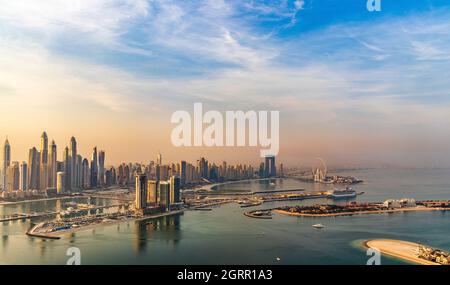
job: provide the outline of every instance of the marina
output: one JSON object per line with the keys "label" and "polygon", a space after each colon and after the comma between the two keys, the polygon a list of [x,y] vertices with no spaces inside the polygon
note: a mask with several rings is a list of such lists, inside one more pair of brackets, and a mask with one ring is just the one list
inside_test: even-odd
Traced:
{"label": "marina", "polygon": [[17,220],[24,220],[28,219],[44,217],[60,215],[75,214],[89,211],[94,210],[107,209],[117,207],[122,207],[129,206],[129,204],[114,204],[116,205],[100,206],[94,206],[86,208],[78,209],[72,209],[63,211],[45,212],[36,213],[24,214],[15,214],[8,217],[6,217],[0,218],[0,222],[12,221]]}
{"label": "marina", "polygon": [[178,211],[174,211],[163,213],[158,213],[150,215],[140,216],[133,215],[133,212],[128,212],[120,214],[116,214],[98,215],[85,217],[81,217],[62,220],[47,222],[43,222],[33,227],[25,233],[29,236],[47,239],[58,239],[65,234],[84,230],[93,229],[99,226],[105,226],[124,222],[137,221],[143,221],[153,219],[158,219],[160,218],[183,214],[183,210]]}

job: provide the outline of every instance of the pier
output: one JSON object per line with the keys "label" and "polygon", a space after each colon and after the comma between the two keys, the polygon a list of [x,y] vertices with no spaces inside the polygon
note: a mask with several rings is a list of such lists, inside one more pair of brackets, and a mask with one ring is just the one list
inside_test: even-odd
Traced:
{"label": "pier", "polygon": [[142,221],[172,216],[180,215],[184,214],[184,210],[179,210],[175,211],[165,212],[141,216],[132,216],[128,214],[121,214],[117,216],[107,215],[102,216],[85,218],[84,221],[78,219],[77,221],[73,219],[59,222],[43,222],[35,226],[25,233],[26,235],[44,239],[60,239],[62,235],[79,231],[93,229],[100,226],[106,226],[125,222]]}
{"label": "pier", "polygon": [[205,193],[202,195],[207,196],[222,196],[226,195],[231,196],[240,196],[251,195],[264,194],[285,193],[298,192],[302,192],[306,190],[303,188],[295,188],[293,189],[282,189],[274,190],[260,191],[242,192],[247,190],[236,189],[234,190],[229,190],[229,192],[225,192],[225,191],[217,193],[211,192]]}
{"label": "pier", "polygon": [[[53,212],[43,212],[39,213],[23,214],[16,214],[12,216],[8,217],[4,217],[0,219],[0,222],[14,221],[17,220],[24,220],[41,217],[54,216],[66,211],[55,211]],[[116,205],[102,206],[91,207],[93,208],[79,209],[75,209],[69,212],[75,214],[81,212],[85,212],[93,210],[106,209],[116,207],[128,206],[130,204],[120,204]]]}

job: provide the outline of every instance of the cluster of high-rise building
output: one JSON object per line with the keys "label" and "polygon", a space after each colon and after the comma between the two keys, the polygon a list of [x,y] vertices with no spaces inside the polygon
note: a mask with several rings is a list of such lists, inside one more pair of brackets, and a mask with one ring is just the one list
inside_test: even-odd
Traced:
{"label": "cluster of high-rise building", "polygon": [[147,174],[143,173],[137,173],[135,177],[136,181],[136,188],[135,209],[143,214],[153,211],[167,211],[172,210],[175,208],[179,208],[181,204],[181,181],[179,176],[171,176],[169,180],[165,181],[159,180],[149,180]]}
{"label": "cluster of high-rise building", "polygon": [[63,152],[62,161],[58,161],[56,141],[49,142],[46,132],[44,132],[41,137],[40,149],[34,147],[29,150],[28,157],[28,161],[19,162],[11,161],[11,146],[7,138],[3,148],[3,157],[1,173],[2,180],[1,187],[2,191],[8,193],[15,191],[25,192],[36,191],[40,193],[46,192],[65,193],[78,191],[82,189],[92,188],[106,184],[105,157],[105,152],[101,150],[97,157],[97,147],[93,149],[92,157],[90,161],[86,158],[83,158],[78,152],[76,139],[72,137],[68,146],[66,146]]}
{"label": "cluster of high-rise building", "polygon": [[[179,196],[175,191],[172,198],[170,187],[175,183],[180,187],[188,187],[199,183],[218,182],[258,178],[269,178],[277,176],[275,157],[267,156],[257,172],[251,165],[240,164],[230,165],[225,161],[220,164],[212,163],[203,157],[194,164],[183,161],[176,163],[163,164],[162,154],[158,154],[156,160],[147,164],[137,163],[123,163],[116,167],[105,168],[106,155],[104,151],[99,151],[94,146],[90,160],[79,155],[76,138],[72,137],[62,153],[62,158],[58,161],[57,146],[54,141],[49,142],[47,134],[44,132],[41,137],[40,149],[34,147],[29,150],[28,161],[19,162],[11,161],[11,146],[7,138],[3,148],[3,158],[1,170],[1,188],[3,196],[15,191],[29,193],[53,193],[58,194],[76,192],[86,189],[116,185],[123,187],[132,187],[137,185],[136,175],[144,176],[149,181],[145,183],[150,192],[146,194],[146,203],[152,204],[156,202],[165,206],[169,205],[164,201],[179,201]],[[281,174],[283,172],[282,165],[280,165]]]}
{"label": "cluster of high-rise building", "polygon": [[[199,159],[195,166],[185,161],[175,164],[164,165],[162,162],[162,155],[158,154],[156,163],[151,161],[148,165],[136,164],[123,164],[119,166],[118,173],[118,183],[124,185],[131,182],[132,177],[135,177],[135,187],[136,191],[135,208],[143,214],[163,210],[171,210],[178,207],[181,201],[181,187],[191,184],[202,182],[221,182],[229,180],[237,180],[257,178],[267,178],[276,177],[277,173],[274,156],[266,157],[265,162],[261,163],[260,171],[256,173],[251,165],[228,165],[224,161],[220,166],[209,162],[204,158]],[[280,166],[282,173],[283,169],[282,163]]]}
{"label": "cluster of high-rise building", "polygon": [[205,158],[201,158],[194,164],[183,161],[177,163],[163,164],[161,154],[159,154],[156,161],[152,161],[148,164],[130,163],[123,163],[117,167],[117,176],[114,182],[121,186],[127,186],[135,183],[134,176],[138,173],[146,174],[148,179],[162,181],[168,180],[173,176],[179,176],[182,187],[203,182],[220,182],[232,180],[252,179],[258,177],[259,173],[255,173],[253,166],[240,164],[232,165],[228,165],[225,161],[219,165],[209,162]]}
{"label": "cluster of high-rise building", "polygon": [[[265,162],[262,162],[260,165],[259,173],[259,177],[263,178],[267,178],[276,177],[277,175],[276,160],[275,156],[266,156],[265,158]],[[282,168],[282,167],[283,166],[279,167]]]}

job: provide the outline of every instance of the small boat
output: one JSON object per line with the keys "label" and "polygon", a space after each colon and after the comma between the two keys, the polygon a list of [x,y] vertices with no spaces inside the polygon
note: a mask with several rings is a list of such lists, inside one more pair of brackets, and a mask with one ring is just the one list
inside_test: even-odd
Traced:
{"label": "small boat", "polygon": [[318,224],[311,226],[317,229],[321,229],[325,228],[325,226],[321,224]]}
{"label": "small boat", "polygon": [[212,211],[212,209],[210,208],[194,208],[195,211]]}
{"label": "small boat", "polygon": [[241,204],[240,208],[241,207],[242,208],[253,207],[257,206],[262,205],[262,201],[257,201],[259,202],[250,202]]}

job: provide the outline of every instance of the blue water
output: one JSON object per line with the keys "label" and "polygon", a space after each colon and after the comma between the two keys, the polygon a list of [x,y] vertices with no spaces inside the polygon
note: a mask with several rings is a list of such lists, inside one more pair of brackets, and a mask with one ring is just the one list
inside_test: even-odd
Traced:
{"label": "blue water", "polygon": [[[182,216],[142,222],[127,222],[117,225],[105,226],[68,235],[59,240],[46,241],[29,237],[24,234],[31,225],[30,221],[7,222],[0,225],[0,264],[65,264],[67,259],[66,252],[69,247],[78,247],[81,251],[81,264],[351,264],[365,264],[368,258],[360,245],[363,240],[378,238],[388,238],[420,242],[450,251],[450,212],[425,212],[322,218],[300,218],[277,215],[271,220],[261,220],[248,218],[242,215],[245,210],[234,204],[230,204],[215,208],[212,212],[188,211]],[[366,183],[354,187],[359,191],[365,191],[364,195],[358,197],[358,201],[382,201],[389,198],[450,199],[450,170],[365,170],[346,173],[365,179]],[[48,201],[14,205],[0,205],[0,215],[16,212],[38,211],[43,209],[50,210],[64,206],[60,201]],[[308,190],[323,190],[328,185],[315,185],[289,180],[277,180],[276,189],[295,188],[304,188]],[[252,182],[226,185],[228,190],[257,190],[274,188],[266,182]],[[263,208],[285,205],[332,203],[329,199],[269,203],[261,206]],[[382,256],[382,264],[406,264],[400,261]],[[91,204],[107,204],[112,202],[104,199],[92,199]],[[328,227],[322,230],[315,230],[311,225],[321,223]]]}

